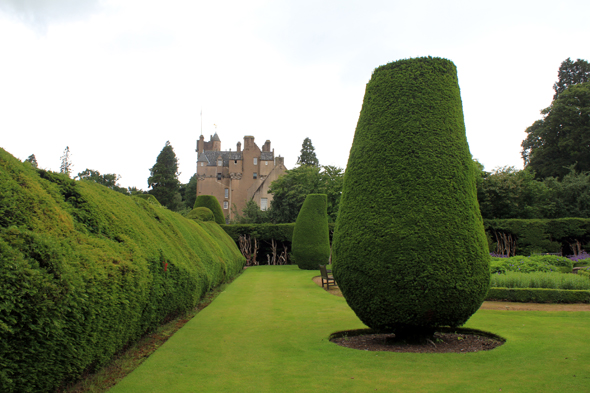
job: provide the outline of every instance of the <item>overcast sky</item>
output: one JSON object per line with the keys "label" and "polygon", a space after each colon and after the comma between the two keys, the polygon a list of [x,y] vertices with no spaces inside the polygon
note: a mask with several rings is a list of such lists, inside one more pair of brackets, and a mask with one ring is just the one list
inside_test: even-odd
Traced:
{"label": "overcast sky", "polygon": [[566,58],[590,60],[590,1],[393,1],[251,0],[247,1],[129,0],[0,0],[0,146],[21,160],[35,153],[40,167],[58,171],[62,152],[69,145],[76,174],[87,168],[121,175],[120,185],[146,189],[149,171],[168,139],[179,158],[181,181],[185,184],[196,171],[196,142],[202,130],[206,140],[217,130],[224,150],[234,149],[245,135],[253,135],[259,146],[270,139],[276,155],[284,156],[287,167],[293,168],[305,137],[311,138],[321,165],[346,165],[366,86],[375,67],[400,59],[430,55],[451,59],[457,66],[470,153],[489,170],[506,165],[522,168],[521,145],[527,127],[541,117],[540,110],[550,105],[559,66]]}

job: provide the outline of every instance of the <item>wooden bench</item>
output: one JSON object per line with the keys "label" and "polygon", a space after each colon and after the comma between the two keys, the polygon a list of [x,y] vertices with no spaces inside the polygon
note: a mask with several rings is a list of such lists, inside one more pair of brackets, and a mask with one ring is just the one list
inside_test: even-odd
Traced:
{"label": "wooden bench", "polygon": [[319,265],[319,268],[321,273],[322,285],[323,288],[325,283],[329,291],[329,288],[331,282],[333,284],[333,286],[337,286],[335,280],[332,275],[330,275],[328,270],[326,269],[326,265]]}

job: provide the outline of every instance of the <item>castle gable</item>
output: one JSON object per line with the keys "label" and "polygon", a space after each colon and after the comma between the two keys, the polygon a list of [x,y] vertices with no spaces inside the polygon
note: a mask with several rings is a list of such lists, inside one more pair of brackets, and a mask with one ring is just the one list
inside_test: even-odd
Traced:
{"label": "castle gable", "polygon": [[222,158],[224,167],[229,167],[229,160],[242,160],[242,152],[224,151],[205,151],[199,154],[198,162],[207,162],[207,166],[217,166],[217,162],[218,156]]}

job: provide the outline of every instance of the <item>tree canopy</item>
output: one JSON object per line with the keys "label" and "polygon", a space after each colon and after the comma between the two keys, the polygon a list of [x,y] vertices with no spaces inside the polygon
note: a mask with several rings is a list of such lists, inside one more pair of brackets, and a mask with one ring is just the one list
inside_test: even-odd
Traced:
{"label": "tree canopy", "polygon": [[554,177],[563,178],[569,171],[569,167],[573,164],[576,171],[590,171],[590,82],[586,82],[569,86],[552,102],[551,106],[543,110],[544,119],[538,120],[526,130],[527,136],[522,143],[522,156],[526,167],[534,171],[539,178]]}
{"label": "tree canopy", "polygon": [[92,181],[105,186],[118,192],[125,194],[129,194],[128,189],[121,187],[118,183],[121,177],[120,175],[116,174],[105,174],[103,175],[98,171],[90,169],[87,169],[82,172],[78,173],[75,179]]}
{"label": "tree canopy", "polygon": [[558,80],[554,85],[555,94],[553,98],[554,100],[558,98],[559,94],[566,90],[569,86],[590,81],[590,65],[586,60],[578,59],[574,62],[569,58],[562,62],[558,72]]}
{"label": "tree canopy", "polygon": [[178,160],[172,146],[168,140],[159,154],[155,164],[150,170],[150,176],[148,179],[148,186],[152,189],[148,192],[155,197],[161,204],[172,210],[178,210],[181,206],[182,198],[179,191],[179,187],[180,183],[178,179],[179,174],[178,169]]}
{"label": "tree canopy", "polygon": [[36,158],[34,154],[32,154],[24,161],[30,163],[34,168],[38,168],[38,163]]}
{"label": "tree canopy", "polygon": [[326,166],[322,167],[307,165],[302,165],[291,170],[287,170],[284,174],[272,183],[269,192],[273,194],[273,198],[269,214],[271,221],[277,223],[291,223],[295,222],[307,195],[312,194],[327,194],[327,209],[329,222],[335,222],[337,216],[342,189],[344,171],[340,168],[332,166]]}
{"label": "tree canopy", "polygon": [[299,158],[298,156],[297,164],[302,165],[319,166],[319,162],[317,158],[310,138],[305,138],[303,142]]}

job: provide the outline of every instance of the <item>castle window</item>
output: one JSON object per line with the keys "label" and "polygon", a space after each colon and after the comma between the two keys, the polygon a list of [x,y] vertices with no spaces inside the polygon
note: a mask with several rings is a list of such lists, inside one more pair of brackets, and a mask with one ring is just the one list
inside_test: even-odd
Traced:
{"label": "castle window", "polygon": [[268,165],[268,161],[265,161],[265,165]]}
{"label": "castle window", "polygon": [[234,160],[234,164],[237,164],[237,160]]}
{"label": "castle window", "polygon": [[266,211],[267,210],[268,200],[267,198],[261,198],[260,204],[260,208],[262,211]]}
{"label": "castle window", "polygon": [[224,209],[228,209],[228,201],[224,201]]}
{"label": "castle window", "polygon": [[257,157],[254,157],[253,160],[253,164],[256,165],[257,165]]}
{"label": "castle window", "polygon": [[229,189],[226,188],[225,190],[225,194],[224,197],[227,198],[229,197]]}
{"label": "castle window", "polygon": [[257,179],[257,174],[255,171],[253,174],[253,179]]}
{"label": "castle window", "polygon": [[217,173],[217,180],[221,180],[222,178],[222,174],[221,173]]}
{"label": "castle window", "polygon": [[204,162],[201,162],[201,167],[205,166],[204,165]]}
{"label": "castle window", "polygon": [[217,165],[219,166],[223,166],[223,160],[221,159],[219,159]]}

